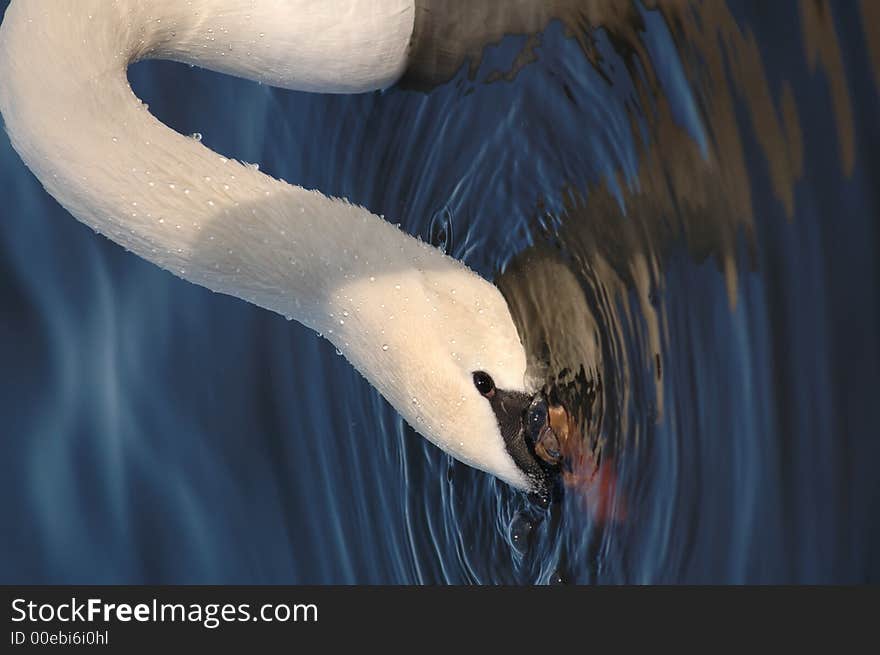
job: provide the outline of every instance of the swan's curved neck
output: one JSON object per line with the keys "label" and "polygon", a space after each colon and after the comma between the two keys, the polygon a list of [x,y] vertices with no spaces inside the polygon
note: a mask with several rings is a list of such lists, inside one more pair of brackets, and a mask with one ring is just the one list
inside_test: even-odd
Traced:
{"label": "swan's curved neck", "polygon": [[125,247],[180,276],[217,291],[233,294],[299,320],[320,331],[332,330],[324,306],[329,295],[371,261],[368,253],[394,228],[363,209],[282,182],[220,155],[160,124],[131,92],[125,76],[128,64],[144,58],[174,59],[290,88],[339,92],[365,91],[392,84],[404,68],[413,17],[410,2],[355,0],[329,3],[304,0],[198,0],[190,3],[179,0],[29,0],[12,3],[4,20],[0,56],[0,106],[13,144],[50,193],[76,217]]}

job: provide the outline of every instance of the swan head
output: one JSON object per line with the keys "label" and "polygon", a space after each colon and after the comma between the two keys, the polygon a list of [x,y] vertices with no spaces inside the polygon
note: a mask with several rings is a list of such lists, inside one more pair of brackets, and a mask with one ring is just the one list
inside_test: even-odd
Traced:
{"label": "swan head", "polygon": [[560,443],[550,417],[551,408],[542,393],[532,394],[497,388],[491,376],[484,371],[476,371],[473,375],[475,387],[489,403],[495,417],[506,450],[518,468],[529,480],[530,490],[546,500],[549,496],[562,459]]}
{"label": "swan head", "polygon": [[535,455],[535,431],[529,429],[529,412],[542,404],[526,374],[526,354],[504,297],[495,286],[430,246],[396,231],[394,242],[404,245],[393,251],[397,266],[386,264],[381,275],[364,270],[330,293],[327,310],[330,320],[323,332],[420,434],[462,462],[492,474],[519,489],[544,495],[549,488],[554,468]]}

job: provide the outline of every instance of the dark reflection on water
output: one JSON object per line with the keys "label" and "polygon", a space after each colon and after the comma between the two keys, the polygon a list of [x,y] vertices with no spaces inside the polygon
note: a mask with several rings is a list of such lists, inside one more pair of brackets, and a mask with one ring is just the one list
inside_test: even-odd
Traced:
{"label": "dark reflection on water", "polygon": [[182,282],[112,245],[66,215],[39,187],[4,140],[0,145],[0,303],[2,521],[0,576],[4,582],[857,582],[880,578],[880,477],[874,472],[880,449],[872,404],[880,384],[880,271],[878,267],[880,63],[876,4],[805,1],[801,3],[683,3],[565,7],[541,35],[508,37],[484,51],[482,61],[428,94],[399,90],[356,97],[318,96],[281,91],[173,64],[149,62],[130,70],[133,87],[161,119],[183,133],[201,132],[207,145],[285,179],[363,204],[497,280],[510,302],[531,357],[531,367],[577,415],[588,447],[617,480],[603,520],[572,490],[545,511],[489,477],[457,464],[416,436],[330,346],[293,322]]}

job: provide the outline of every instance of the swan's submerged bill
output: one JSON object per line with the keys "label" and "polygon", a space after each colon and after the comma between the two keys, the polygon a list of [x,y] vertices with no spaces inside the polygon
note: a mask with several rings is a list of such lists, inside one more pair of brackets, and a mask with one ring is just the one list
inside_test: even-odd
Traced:
{"label": "swan's submerged bill", "polygon": [[132,93],[125,76],[128,64],[151,57],[178,60],[292,89],[350,93],[390,86],[405,72],[414,23],[414,3],[402,0],[193,0],[12,0],[0,28],[0,111],[13,146],[51,195],[80,220],[135,253],[192,282],[245,299],[299,321],[327,337],[417,431],[461,461],[491,473],[521,489],[542,491],[553,471],[553,462],[535,455],[553,448],[529,431],[529,409],[536,410],[526,376],[526,356],[505,301],[496,288],[453,259],[407,235],[363,208],[282,182],[214,152],[158,122]]}

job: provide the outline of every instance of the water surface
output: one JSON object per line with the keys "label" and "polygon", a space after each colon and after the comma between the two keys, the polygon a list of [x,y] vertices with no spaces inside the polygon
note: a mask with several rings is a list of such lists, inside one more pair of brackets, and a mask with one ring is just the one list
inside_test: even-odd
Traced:
{"label": "water surface", "polygon": [[501,286],[511,304],[535,372],[576,412],[592,452],[618,479],[604,521],[574,492],[544,510],[492,478],[455,462],[415,434],[326,341],[281,317],[186,283],[138,259],[72,219],[40,187],[2,136],[0,140],[0,426],[0,580],[7,583],[484,583],[864,582],[880,580],[880,446],[875,408],[880,381],[880,126],[880,14],[871,2],[665,3],[569,7],[539,34],[507,36],[430,93],[399,89],[351,97],[294,93],[166,62],[142,62],[128,72],[133,86],[155,115],[181,133],[200,132],[207,146],[294,183],[349,198],[452,253]]}

